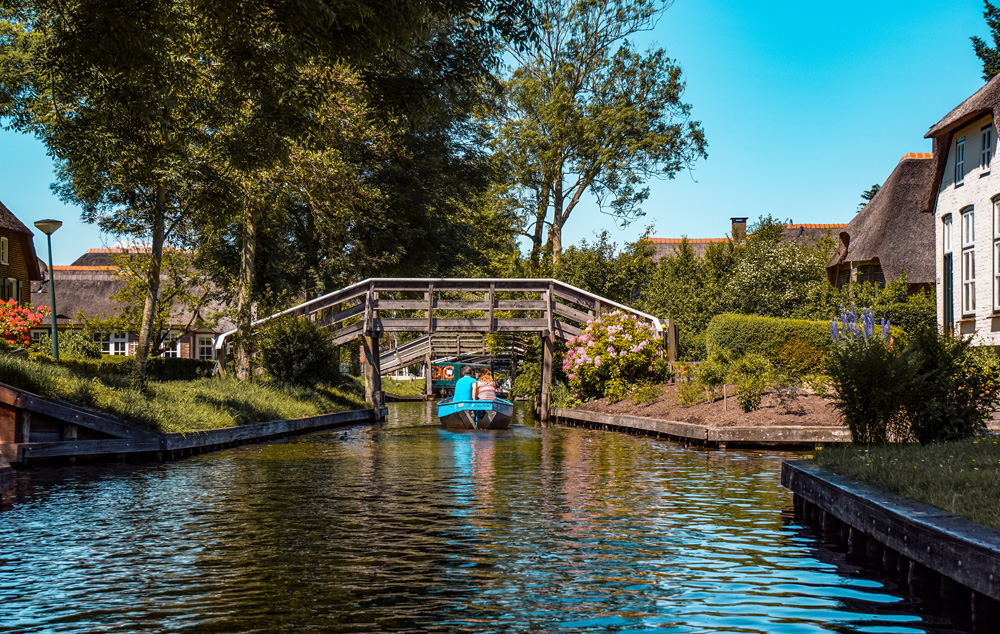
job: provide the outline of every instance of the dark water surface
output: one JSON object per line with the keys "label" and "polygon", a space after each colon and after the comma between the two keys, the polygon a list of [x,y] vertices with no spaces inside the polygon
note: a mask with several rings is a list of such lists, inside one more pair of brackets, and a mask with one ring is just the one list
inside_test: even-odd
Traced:
{"label": "dark water surface", "polygon": [[394,403],[386,425],[318,433],[268,445],[249,446],[158,465],[119,465],[33,469],[18,473],[16,494],[0,515],[0,632],[367,632],[390,631],[487,632],[954,632],[950,621],[920,614],[920,606],[889,584],[868,579],[794,523],[790,495],[778,485],[782,453],[692,450],[664,441],[597,431],[535,427],[519,410],[520,424],[505,432],[454,433],[440,429],[425,403]]}

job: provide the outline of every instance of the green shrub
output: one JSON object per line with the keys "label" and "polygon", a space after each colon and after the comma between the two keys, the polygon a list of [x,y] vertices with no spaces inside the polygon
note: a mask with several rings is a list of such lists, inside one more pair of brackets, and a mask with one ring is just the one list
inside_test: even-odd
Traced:
{"label": "green shrub", "polygon": [[632,393],[632,402],[636,404],[643,404],[655,401],[662,395],[663,391],[662,386],[655,384],[644,384],[635,388]]}
{"label": "green shrub", "polygon": [[971,340],[940,334],[935,329],[925,328],[912,334],[906,350],[906,356],[914,374],[913,396],[906,399],[902,408],[912,437],[922,444],[958,440],[985,433],[993,408],[1000,400],[1000,358],[994,350],[971,347]]}
{"label": "green shrub", "polygon": [[[79,331],[73,330],[58,332],[58,346],[60,359],[100,359],[102,355],[102,347],[100,343],[96,342],[90,337]],[[39,351],[50,354],[52,347],[50,335],[44,335],[40,338]]]}
{"label": "green shrub", "polygon": [[549,402],[552,407],[572,407],[576,402],[568,386],[564,382],[555,381],[549,387]]}
{"label": "green shrub", "polygon": [[729,375],[731,380],[736,386],[736,396],[742,410],[746,413],[760,409],[762,398],[773,375],[773,367],[768,358],[761,354],[752,353],[746,355],[731,365]]}
{"label": "green shrub", "polygon": [[706,332],[706,343],[709,356],[726,350],[734,359],[750,354],[758,354],[763,356],[775,366],[790,373],[799,374],[814,372],[822,368],[826,356],[832,345],[829,322],[754,316],[727,313],[713,317]]}
{"label": "green shrub", "polygon": [[567,373],[571,389],[588,398],[604,396],[613,401],[622,400],[633,386],[647,380],[652,370],[661,342],[651,325],[630,314],[616,310],[589,321],[581,334],[568,340],[562,366],[563,371]]}
{"label": "green shrub", "polygon": [[301,318],[279,318],[269,322],[259,335],[259,348],[261,364],[265,371],[277,381],[291,385],[312,386],[322,382],[327,383],[336,380],[339,370],[339,351],[333,343],[329,332],[316,322]]}

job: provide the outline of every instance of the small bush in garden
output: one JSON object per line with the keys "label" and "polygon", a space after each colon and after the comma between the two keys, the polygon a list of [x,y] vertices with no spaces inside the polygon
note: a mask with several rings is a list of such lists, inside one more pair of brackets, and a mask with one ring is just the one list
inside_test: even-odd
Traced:
{"label": "small bush in garden", "polygon": [[899,346],[893,346],[889,337],[890,325],[883,319],[877,334],[874,313],[865,308],[859,324],[855,308],[851,310],[842,309],[840,322],[835,318],[830,325],[832,337],[835,344],[828,357],[827,368],[831,386],[835,392],[833,404],[840,412],[855,443],[882,444],[907,435],[902,413],[907,400],[914,397],[915,377],[913,368]]}
{"label": "small bush in garden", "polygon": [[562,368],[568,375],[571,389],[587,398],[604,396],[612,400],[622,400],[634,386],[646,380],[653,369],[653,363],[658,347],[658,337],[652,326],[632,315],[617,310],[590,321],[581,334],[568,340]]}
{"label": "small bush in garden", "polygon": [[552,407],[571,407],[575,405],[576,401],[569,387],[563,382],[556,381],[549,385],[549,402]]}
{"label": "small bush in garden", "polygon": [[37,327],[41,321],[50,311],[47,307],[41,306],[36,309],[20,305],[13,299],[5,301],[0,301],[0,340],[7,344],[22,346],[26,348],[31,346],[30,330]]}
{"label": "small bush in garden", "polygon": [[906,399],[903,409],[911,437],[922,444],[958,440],[985,433],[993,409],[1000,401],[1000,360],[994,350],[971,347],[971,340],[940,334],[935,329],[926,328],[911,334],[906,353],[914,372],[913,398]]}
{"label": "small bush in garden", "polygon": [[736,386],[736,396],[742,410],[746,413],[759,409],[762,399],[772,375],[773,368],[768,358],[760,354],[748,354],[731,365],[730,377]]}
{"label": "small bush in garden", "polygon": [[677,383],[677,403],[682,406],[686,407],[690,407],[706,401],[706,394],[701,384],[695,381],[685,381]]}
{"label": "small bush in garden", "polygon": [[306,319],[280,318],[268,323],[260,335],[259,346],[261,365],[267,373],[280,382],[293,385],[313,386],[321,382],[330,382],[336,380],[339,366],[339,358],[338,349],[333,345],[330,333],[317,323]]}
{"label": "small bush in garden", "polygon": [[662,395],[663,391],[662,386],[655,384],[648,384],[644,385],[641,385],[635,388],[632,393],[632,402],[636,404],[643,404],[655,401]]}
{"label": "small bush in garden", "polygon": [[669,361],[665,358],[655,358],[652,364],[650,375],[653,380],[664,383],[674,378],[674,372]]}
{"label": "small bush in garden", "polygon": [[[100,359],[102,355],[102,345],[80,331],[69,330],[58,333],[58,346],[60,359]],[[51,335],[44,335],[40,339],[39,346],[40,352],[51,353]]]}

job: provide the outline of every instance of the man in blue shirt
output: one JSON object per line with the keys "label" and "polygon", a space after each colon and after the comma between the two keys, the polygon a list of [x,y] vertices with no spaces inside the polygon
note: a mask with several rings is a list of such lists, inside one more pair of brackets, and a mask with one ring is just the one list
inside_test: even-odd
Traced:
{"label": "man in blue shirt", "polygon": [[475,370],[470,366],[464,366],[461,372],[462,376],[456,383],[453,402],[475,400],[478,383],[473,376]]}

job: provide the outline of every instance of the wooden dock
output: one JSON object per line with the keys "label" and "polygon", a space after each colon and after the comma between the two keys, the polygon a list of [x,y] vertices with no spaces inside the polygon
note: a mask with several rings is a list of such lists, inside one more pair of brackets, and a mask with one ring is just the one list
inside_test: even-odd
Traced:
{"label": "wooden dock", "polygon": [[149,460],[172,459],[238,445],[257,442],[329,428],[377,421],[385,416],[385,409],[378,413],[373,409],[355,410],[289,420],[278,420],[199,432],[179,433],[159,433],[125,422],[106,414],[91,411],[66,403],[45,398],[0,383],[0,457],[13,464],[22,466],[37,460],[74,462],[77,458],[114,459],[123,460],[127,457]]}
{"label": "wooden dock", "polygon": [[782,468],[782,484],[793,492],[796,516],[805,524],[813,526],[828,538],[846,541],[849,553],[856,561],[877,569],[909,587],[911,594],[936,604],[959,607],[970,614],[977,630],[994,632],[1000,614],[1000,532],[959,517],[937,508],[907,499],[824,470],[809,461],[786,461]]}
{"label": "wooden dock", "polygon": [[713,427],[699,424],[642,417],[610,414],[573,408],[553,408],[553,415],[561,423],[596,428],[650,435],[708,447],[726,448],[731,447],[788,447],[811,448],[824,445],[850,442],[850,434],[846,428],[825,426],[763,427]]}
{"label": "wooden dock", "polygon": [[0,496],[13,486],[13,470],[4,457],[0,454]]}

